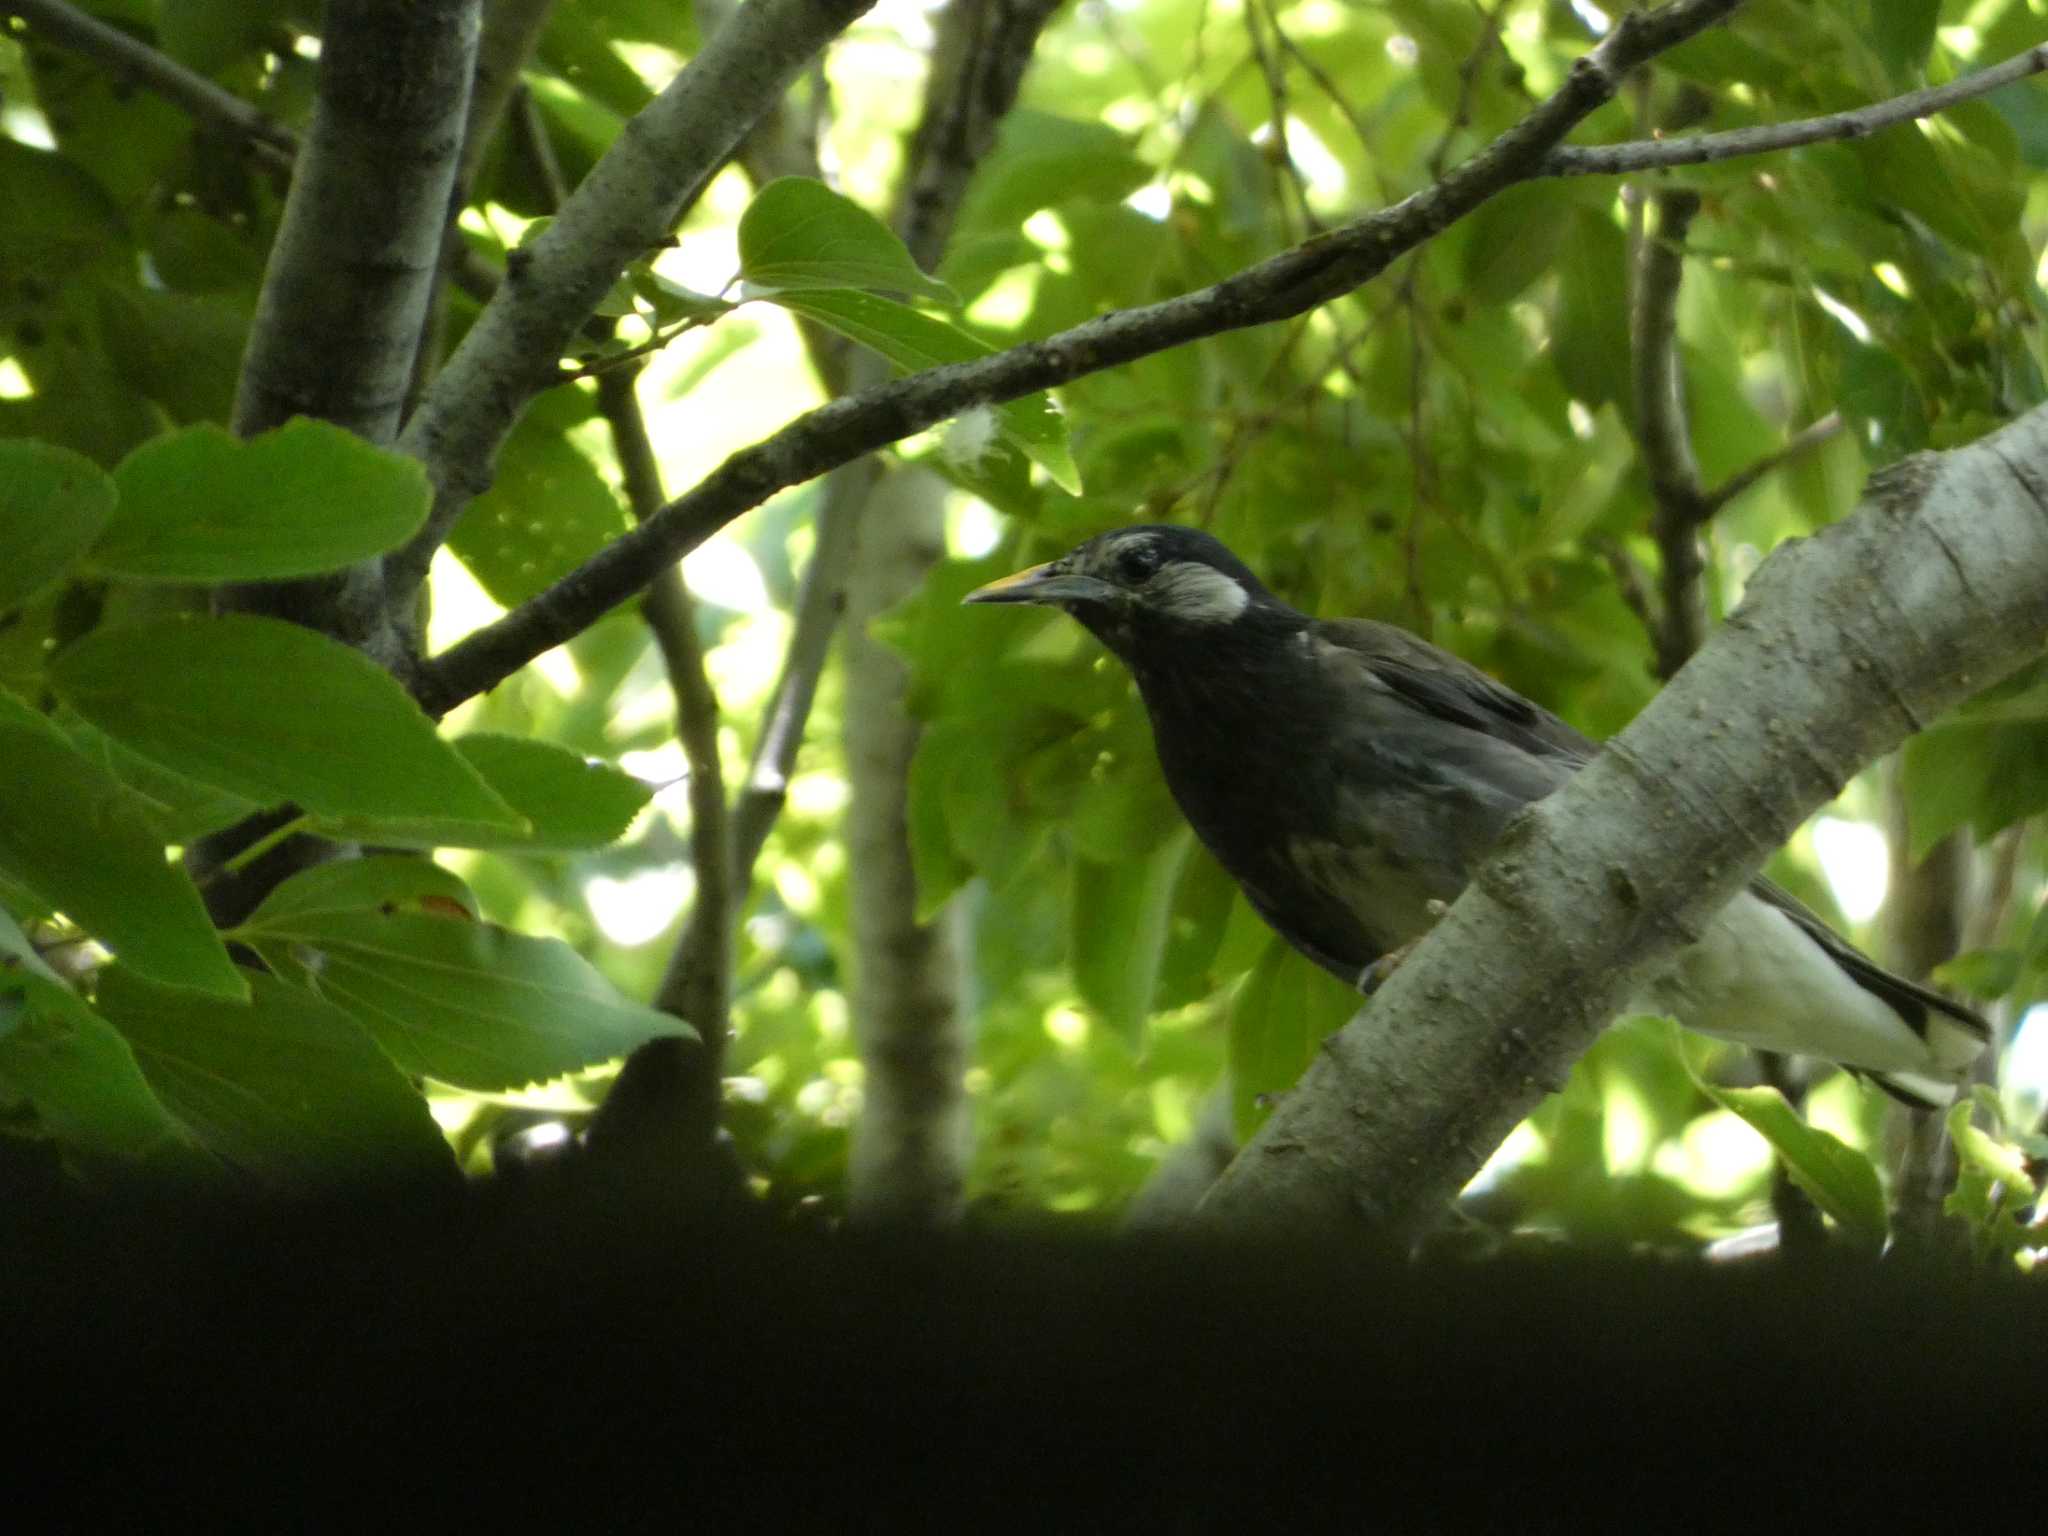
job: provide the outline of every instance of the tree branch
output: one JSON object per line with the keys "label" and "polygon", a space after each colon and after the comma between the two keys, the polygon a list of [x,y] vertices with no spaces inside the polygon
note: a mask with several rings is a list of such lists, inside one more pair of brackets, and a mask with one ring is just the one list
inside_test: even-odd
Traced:
{"label": "tree branch", "polygon": [[[330,0],[322,46],[316,107],[267,265],[239,375],[232,429],[249,436],[301,414],[331,421],[377,444],[392,441],[407,394],[439,256],[479,32],[479,0]],[[359,646],[387,666],[395,665],[380,565],[372,560],[331,576],[237,587],[221,595],[223,606],[288,618]]]}
{"label": "tree branch", "polygon": [[1709,518],[1770,474],[1794,460],[1831,440],[1843,430],[1845,423],[1838,411],[1829,411],[1796,433],[1782,445],[1733,475],[1702,497],[1702,517]]}
{"label": "tree branch", "polygon": [[[784,805],[795,758],[846,601],[845,587],[859,516],[881,470],[873,458],[863,457],[832,471],[825,484],[814,523],[815,535],[782,665],[746,775],[732,808],[734,903],[745,901],[759,855]],[[899,230],[921,265],[934,267],[980,148],[969,158],[926,124],[938,114],[926,113],[912,145],[903,223]],[[837,393],[848,388],[852,363],[847,344],[808,322],[800,322],[814,364],[827,387]],[[816,164],[796,164],[787,134],[753,146],[744,164],[755,182],[779,174],[817,174]],[[1058,5],[1058,0],[1036,0],[1016,11],[1033,38]],[[1008,33],[1000,53],[1020,75],[1030,49],[1020,51],[1014,33]],[[940,158],[941,150],[949,171],[925,169],[925,157]],[[861,382],[873,386],[886,375],[874,369]],[[1007,102],[1017,89],[1013,79],[1002,97]],[[705,3],[699,10],[708,16],[718,8]]]}
{"label": "tree branch", "polygon": [[[848,1211],[859,1220],[931,1225],[957,1221],[964,1204],[970,1113],[964,1082],[971,1033],[961,1007],[961,962],[952,910],[922,919],[910,843],[908,781],[922,726],[903,706],[909,676],[903,659],[868,633],[872,619],[912,594],[944,551],[945,483],[928,471],[907,467],[885,475],[860,502],[842,501],[841,510],[858,514],[855,555],[846,571],[843,741],[850,792],[844,823],[853,940],[852,1021],[865,1071],[862,1108],[849,1146]],[[926,268],[938,266],[975,167],[991,148],[1057,0],[950,0],[937,19],[924,101],[897,196],[894,223],[913,259]],[[849,366],[854,389],[882,382],[888,369],[874,353],[860,352]]]}
{"label": "tree branch", "polygon": [[1705,568],[1698,530],[1704,516],[1704,501],[1693,444],[1677,335],[1676,307],[1683,274],[1684,241],[1702,202],[1696,190],[1672,186],[1660,190],[1649,199],[1655,218],[1648,220],[1636,253],[1631,311],[1632,375],[1637,437],[1653,500],[1651,531],[1660,553],[1658,597],[1652,634],[1658,678],[1668,681],[1698,648],[1706,633],[1707,617],[1702,580]]}
{"label": "tree branch", "polygon": [[232,428],[248,436],[303,413],[332,421],[377,444],[392,441],[405,400],[453,187],[480,25],[480,0],[329,0],[322,45],[317,106],[270,258],[239,380]]}
{"label": "tree branch", "polygon": [[237,96],[117,27],[111,26],[61,0],[0,0],[0,14],[13,14],[28,24],[33,34],[91,58],[113,73],[142,85],[202,121],[246,142],[257,156],[276,167],[289,168],[299,146],[293,133]]}
{"label": "tree branch", "polygon": [[1624,76],[1652,57],[1725,18],[1742,0],[1677,0],[1659,10],[1627,13],[1600,45],[1577,61],[1560,89],[1512,128],[1438,182],[1392,206],[1185,296],[1109,314],[977,361],[931,369],[828,403],[730,458],[696,487],[531,600],[420,667],[411,683],[427,709],[438,713],[491,686],[583,628],[646,584],[661,568],[773,494],[978,404],[1006,401],[1208,336],[1291,317],[1354,289],[1500,191],[1533,174],[1551,148],[1584,117],[1611,98]]}
{"label": "tree branch", "polygon": [[[440,256],[415,356],[409,405],[413,405],[442,360],[445,347],[447,285],[470,274],[473,255],[459,228],[459,215],[470,198],[478,165],[520,89],[520,74],[533,54],[555,0],[485,0],[469,101],[461,135],[457,168],[442,229]],[[529,135],[544,158],[541,175],[551,188],[550,204],[557,207],[567,194],[545,138]],[[480,297],[486,303],[495,281]]]}
{"label": "tree branch", "polygon": [[1918,455],[1873,478],[1856,513],[1807,540],[1779,547],[1751,581],[1743,604],[1635,721],[1566,786],[1519,817],[1459,900],[1363,1013],[1339,1033],[1203,1205],[1202,1218],[1219,1225],[1339,1230],[1362,1218],[1399,1238],[1425,1230],[1511,1128],[1561,1079],[1626,997],[1750,878],[1766,856],[1858,769],[1943,710],[2038,654],[2048,637],[2048,480],[2048,407],[1974,444],[1940,455]]}
{"label": "tree branch", "polygon": [[[628,123],[548,227],[513,253],[504,283],[427,390],[399,445],[425,463],[436,488],[435,507],[422,534],[385,560],[394,605],[409,603],[432,557],[469,498],[488,484],[497,452],[528,399],[555,381],[559,357],[624,267],[668,241],[678,221],[755,121],[776,102],[797,70],[867,8],[873,0],[749,0],[657,97]],[[604,606],[611,607],[653,579],[653,568]]]}
{"label": "tree branch", "polygon": [[[717,1132],[722,1065],[729,1039],[732,904],[727,813],[718,741],[719,704],[707,673],[694,602],[678,571],[673,567],[648,588],[642,612],[663,656],[676,706],[677,732],[689,771],[690,843],[696,890],[682,937],[673,951],[654,1005],[694,1025],[703,1044],[703,1056],[672,1077],[684,1100],[675,1110],[691,1129],[689,1143],[706,1142]],[[620,368],[601,373],[598,384],[599,407],[610,428],[630,507],[638,519],[659,509],[663,496],[656,457],[635,392],[638,369]]]}
{"label": "tree branch", "polygon": [[1948,83],[1866,106],[1798,121],[1709,134],[1599,146],[1561,146],[1546,156],[1537,174],[1547,176],[1611,175],[1725,161],[1823,142],[1864,137],[1884,128],[1925,118],[2048,69],[2048,43]]}
{"label": "tree branch", "polygon": [[733,875],[736,900],[743,900],[765,842],[785,803],[790,776],[815,696],[845,604],[845,584],[859,514],[882,470],[871,455],[837,469],[827,479],[814,523],[815,538],[796,607],[791,635],[748,770],[733,807]]}

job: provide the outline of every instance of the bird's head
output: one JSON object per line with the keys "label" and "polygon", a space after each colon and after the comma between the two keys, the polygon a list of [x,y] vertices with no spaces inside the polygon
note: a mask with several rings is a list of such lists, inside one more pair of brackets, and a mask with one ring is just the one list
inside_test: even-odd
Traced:
{"label": "bird's head", "polygon": [[1149,525],[1115,530],[1099,535],[1059,558],[986,584],[964,597],[969,603],[1028,603],[1059,607],[1071,614],[1117,652],[1127,656],[1147,640],[1171,641],[1239,626],[1248,619],[1291,614],[1222,543],[1202,531],[1170,525]]}

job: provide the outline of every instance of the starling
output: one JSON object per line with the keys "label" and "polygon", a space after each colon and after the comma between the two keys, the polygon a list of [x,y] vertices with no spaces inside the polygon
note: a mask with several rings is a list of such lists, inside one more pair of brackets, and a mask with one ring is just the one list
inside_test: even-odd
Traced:
{"label": "starling", "polygon": [[[1191,825],[1267,923],[1301,953],[1350,984],[1365,987],[1378,962],[1421,936],[1522,807],[1556,789],[1599,749],[1588,737],[1456,657],[1395,626],[1363,620],[1315,620],[1279,600],[1216,538],[1189,528],[1144,525],[1101,534],[1061,558],[980,587],[966,602],[1055,605],[1075,617],[1130,668],[1147,708],[1165,781]],[[1965,1007],[1878,967],[1783,890],[1758,878],[1636,998],[1631,1011],[1665,1013],[1702,1032],[1760,1048],[1822,1056],[1871,1078],[1897,1097],[1922,1106],[1948,1102],[1990,1035],[1986,1022]]]}

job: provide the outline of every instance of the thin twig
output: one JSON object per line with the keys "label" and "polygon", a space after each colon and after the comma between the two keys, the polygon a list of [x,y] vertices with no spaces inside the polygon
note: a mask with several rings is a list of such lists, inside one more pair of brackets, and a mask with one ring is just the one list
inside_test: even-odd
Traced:
{"label": "thin twig", "polygon": [[1654,634],[1657,622],[1650,591],[1650,576],[1642,563],[1621,541],[1609,535],[1592,540],[1592,548],[1606,561],[1614,577],[1617,590],[1625,604],[1643,625],[1647,633]]}
{"label": "thin twig", "polygon": [[[707,673],[693,597],[673,567],[648,588],[643,610],[665,661],[676,705],[677,735],[688,767],[692,856],[697,885],[687,930],[691,941],[677,948],[656,1004],[694,1024],[714,1058],[722,1053],[730,960],[729,833],[718,740],[720,707]],[[637,395],[635,370],[623,370],[602,375],[598,384],[599,409],[609,426],[630,508],[639,520],[659,509],[663,499],[657,461]]]}
{"label": "thin twig", "polygon": [[1784,444],[1733,475],[1702,497],[1701,516],[1708,519],[1776,470],[1831,440],[1844,429],[1845,423],[1839,411],[1830,411],[1789,438]]}
{"label": "thin twig", "polygon": [[198,119],[245,141],[259,158],[275,167],[289,168],[299,144],[291,132],[241,98],[129,34],[59,0],[0,0],[0,14],[13,14],[28,24],[32,33],[95,60],[111,72],[131,80],[160,95]]}
{"label": "thin twig", "polygon": [[1699,536],[1703,496],[1691,433],[1676,331],[1676,302],[1682,279],[1684,239],[1701,203],[1697,191],[1673,186],[1654,194],[1655,228],[1647,227],[1638,248],[1631,308],[1632,373],[1637,437],[1653,500],[1651,532],[1660,550],[1657,620],[1652,633],[1658,677],[1668,680],[1703,641],[1707,624],[1702,581],[1705,569]]}
{"label": "thin twig", "polygon": [[737,892],[751,886],[752,870],[785,803],[796,755],[845,604],[846,581],[859,513],[880,473],[880,464],[869,455],[832,472],[824,486],[814,524],[813,547],[799,595],[791,635],[749,766],[732,811],[733,879]]}
{"label": "thin twig", "polygon": [[1948,83],[1854,109],[1791,122],[1670,139],[1656,139],[1603,146],[1563,146],[1550,151],[1535,174],[1553,177],[1624,174],[1645,170],[1719,162],[1823,142],[1864,137],[1885,128],[1925,118],[2048,69],[2048,43]]}

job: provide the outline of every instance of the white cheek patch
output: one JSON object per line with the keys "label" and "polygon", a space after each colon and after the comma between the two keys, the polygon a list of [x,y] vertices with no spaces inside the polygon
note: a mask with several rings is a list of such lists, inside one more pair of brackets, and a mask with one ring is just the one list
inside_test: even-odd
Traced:
{"label": "white cheek patch", "polygon": [[1163,613],[1190,623],[1228,623],[1249,607],[1250,597],[1245,588],[1233,578],[1209,566],[1190,562],[1177,562],[1162,569],[1147,586],[1146,600]]}

